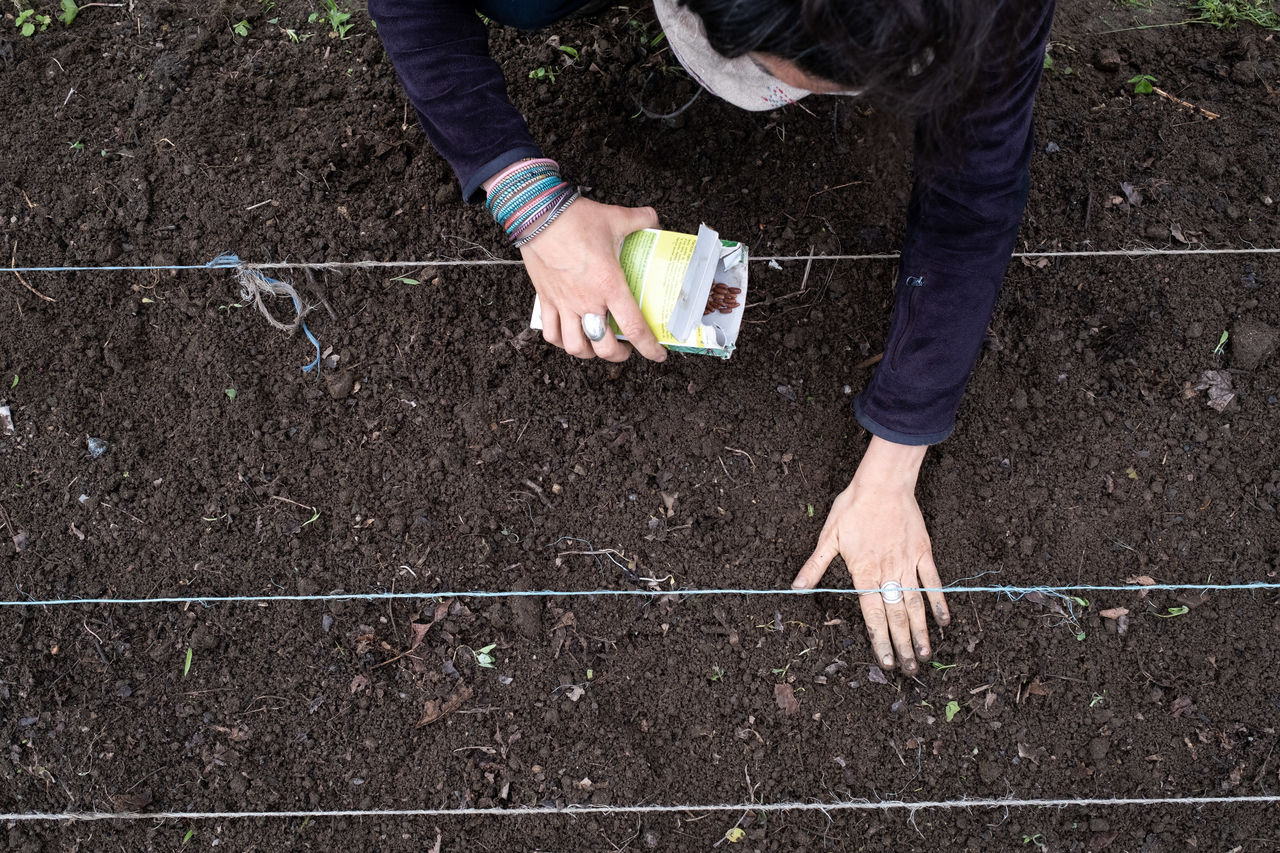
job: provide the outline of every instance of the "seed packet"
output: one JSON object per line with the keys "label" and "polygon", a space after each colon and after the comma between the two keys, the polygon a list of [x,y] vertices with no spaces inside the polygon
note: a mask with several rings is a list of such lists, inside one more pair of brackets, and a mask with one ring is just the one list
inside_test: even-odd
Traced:
{"label": "seed packet", "polygon": [[[712,355],[727,359],[734,351],[742,320],[748,288],[748,253],[745,244],[720,239],[718,233],[702,224],[697,235],[652,229],[635,232],[624,240],[620,258],[623,273],[645,319],[661,345],[673,351]],[[539,301],[535,297],[531,328],[542,329]],[[620,339],[626,340],[611,318],[612,331]]]}

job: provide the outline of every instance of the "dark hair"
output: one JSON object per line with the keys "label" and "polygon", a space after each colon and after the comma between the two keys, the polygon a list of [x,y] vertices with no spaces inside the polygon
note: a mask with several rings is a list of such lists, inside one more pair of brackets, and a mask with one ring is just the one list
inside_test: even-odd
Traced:
{"label": "dark hair", "polygon": [[713,49],[730,59],[756,51],[792,61],[802,71],[851,89],[860,89],[866,99],[895,113],[941,119],[966,100],[981,72],[984,60],[992,56],[991,40],[1015,34],[1018,0],[1006,4],[997,0],[679,0],[701,18]]}

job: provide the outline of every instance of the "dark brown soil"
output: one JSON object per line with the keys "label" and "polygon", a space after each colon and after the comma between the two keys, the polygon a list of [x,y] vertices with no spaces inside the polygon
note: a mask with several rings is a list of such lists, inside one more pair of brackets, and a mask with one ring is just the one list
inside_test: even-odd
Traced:
{"label": "dark brown soil", "polygon": [[[1073,625],[1037,602],[957,595],[934,670],[873,681],[855,601],[839,598],[457,600],[437,614],[431,602],[22,608],[0,610],[0,810],[255,810],[991,797],[1117,797],[1275,793],[1280,692],[1277,595],[1097,595]],[[307,344],[269,329],[222,272],[25,275],[46,303],[9,275],[0,294],[0,405],[10,405],[17,434],[0,436],[0,599],[537,588],[787,586],[866,442],[847,405],[884,337],[893,267],[872,263],[753,266],[752,307],[732,361],[677,356],[664,365],[577,363],[524,333],[532,291],[515,268],[413,270],[418,286],[370,273],[295,278],[310,298],[329,301],[310,321],[338,365],[306,376]],[[328,37],[303,3],[155,4],[84,10],[74,24],[24,39],[0,24],[0,121],[8,131],[0,172],[0,237],[6,256],[40,265],[202,263],[227,250],[252,260],[477,258],[500,243],[483,211],[462,206],[449,171],[424,143],[365,17],[346,41]],[[929,454],[920,495],[945,578],[1009,584],[1275,581],[1280,575],[1277,355],[1252,363],[1243,326],[1280,327],[1280,259],[1227,255],[1201,258],[1077,259],[1013,265],[954,438]],[[656,206],[667,228],[693,229],[704,220],[763,255],[895,250],[908,188],[909,130],[891,118],[823,100],[778,114],[742,114],[706,96],[672,122],[636,114],[677,108],[694,93],[653,38],[652,14],[615,12],[553,31],[582,54],[551,83],[527,77],[563,57],[539,35],[494,30],[494,45],[536,135],[599,200]],[[1279,246],[1280,46],[1266,32],[1189,26],[1106,32],[1175,15],[1082,0],[1062,3],[1039,107],[1039,150],[1021,243],[1032,249]],[[671,818],[251,821],[5,826],[10,851],[140,849],[225,849],[431,849],[439,826],[445,850],[707,850],[737,814]],[[746,849],[1274,850],[1274,808],[1241,807],[745,816]],[[1237,398],[1220,414],[1192,386],[1209,369],[1230,370]],[[1222,117],[1211,120],[1124,84],[1136,73]],[[424,710],[460,697],[458,710],[419,728]],[[1095,68],[1101,49],[1119,51],[1119,70]],[[494,669],[478,667],[472,652],[493,643]],[[776,686],[789,686],[799,708],[785,715]],[[1126,630],[1099,610],[1128,607]],[[615,548],[621,560],[572,553]]]}

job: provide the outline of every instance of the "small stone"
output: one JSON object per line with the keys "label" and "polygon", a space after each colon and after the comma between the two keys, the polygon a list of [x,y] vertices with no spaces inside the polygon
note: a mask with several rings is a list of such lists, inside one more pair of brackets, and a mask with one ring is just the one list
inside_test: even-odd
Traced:
{"label": "small stone", "polygon": [[1093,64],[1098,70],[1109,73],[1114,73],[1120,69],[1122,62],[1121,56],[1117,50],[1113,48],[1102,48],[1095,55]]}
{"label": "small stone", "polygon": [[1230,339],[1233,367],[1244,370],[1255,370],[1275,350],[1280,336],[1280,330],[1253,318],[1246,317],[1238,320],[1231,329]]}
{"label": "small stone", "polygon": [[1050,141],[1045,148],[1045,154],[1052,154],[1059,153],[1061,150],[1060,146],[1055,142]]}
{"label": "small stone", "polygon": [[95,459],[100,458],[106,452],[108,445],[106,441],[100,438],[94,437],[87,437],[87,446],[90,456]]}
{"label": "small stone", "polygon": [[333,399],[340,400],[345,398],[350,395],[354,386],[354,375],[349,370],[344,370],[330,376],[326,381],[326,385],[328,392]]}

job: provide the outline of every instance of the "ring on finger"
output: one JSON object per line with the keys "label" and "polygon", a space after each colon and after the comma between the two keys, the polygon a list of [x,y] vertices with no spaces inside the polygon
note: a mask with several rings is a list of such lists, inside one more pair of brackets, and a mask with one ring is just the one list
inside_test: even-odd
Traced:
{"label": "ring on finger", "polygon": [[581,323],[584,334],[591,342],[599,342],[604,338],[607,328],[604,315],[593,313],[584,313],[581,318]]}
{"label": "ring on finger", "polygon": [[897,604],[903,600],[903,589],[900,583],[894,580],[890,580],[883,583],[880,588],[880,594],[884,603],[889,604]]}

